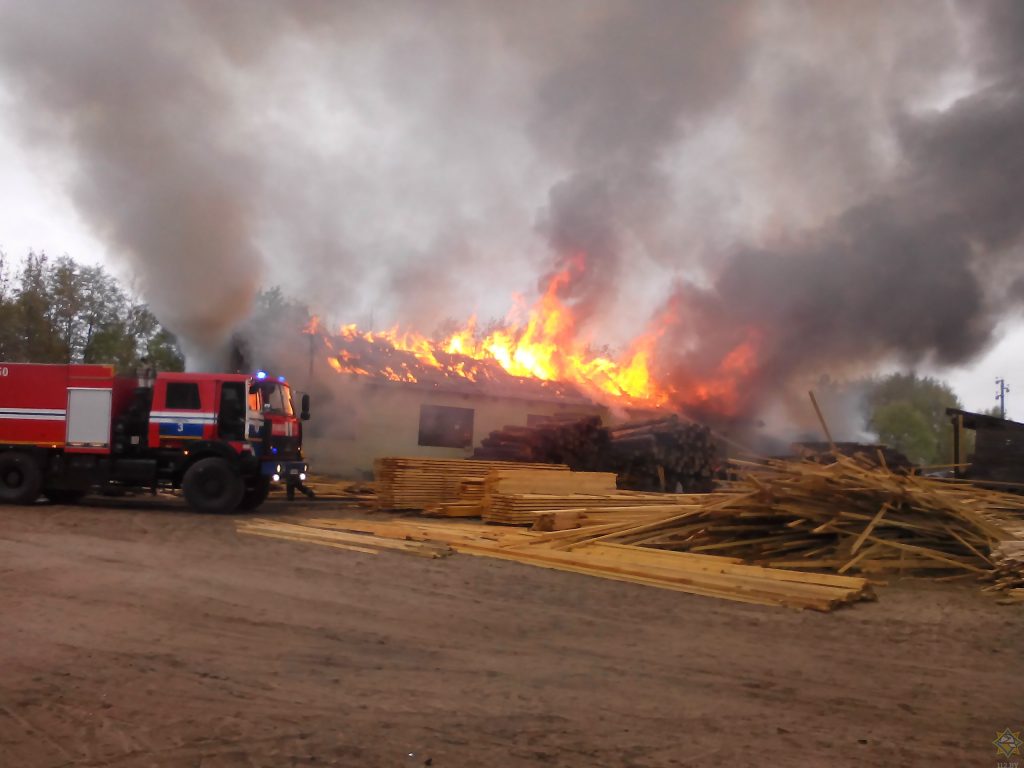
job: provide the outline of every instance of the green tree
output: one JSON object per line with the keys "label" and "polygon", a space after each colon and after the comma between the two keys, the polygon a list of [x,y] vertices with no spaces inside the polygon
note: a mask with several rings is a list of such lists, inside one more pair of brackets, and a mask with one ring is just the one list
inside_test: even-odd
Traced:
{"label": "green tree", "polygon": [[915,373],[906,374],[898,373],[869,383],[867,400],[870,416],[868,426],[879,435],[879,440],[900,450],[913,461],[923,464],[946,464],[952,461],[952,431],[946,409],[961,407],[959,399],[946,383],[927,377],[918,377]]}
{"label": "green tree", "polygon": [[9,268],[6,254],[0,250],[0,360],[9,360],[13,359],[17,340],[15,310],[12,295],[12,289]]}
{"label": "green tree", "polygon": [[82,345],[83,279],[78,265],[66,255],[58,259],[46,269],[45,278],[50,305],[49,310],[50,322],[55,336],[54,343],[61,357],[61,362],[69,363],[74,362]]}
{"label": "green tree", "polygon": [[15,291],[14,324],[15,335],[12,359],[30,362],[57,363],[66,361],[59,335],[53,323],[52,300],[49,283],[49,261],[45,253],[30,253],[22,266]]}
{"label": "green tree", "polygon": [[145,358],[152,367],[164,371],[183,371],[185,362],[184,357],[178,347],[175,336],[162,327],[146,341]]}
{"label": "green tree", "polygon": [[184,361],[173,336],[163,328],[145,305],[134,301],[115,279],[99,266],[82,266],[66,255],[52,262],[43,252],[28,255],[15,281],[10,280],[5,258],[0,252],[0,360],[57,363],[111,363],[121,372],[131,372],[144,365],[164,370],[183,370]]}

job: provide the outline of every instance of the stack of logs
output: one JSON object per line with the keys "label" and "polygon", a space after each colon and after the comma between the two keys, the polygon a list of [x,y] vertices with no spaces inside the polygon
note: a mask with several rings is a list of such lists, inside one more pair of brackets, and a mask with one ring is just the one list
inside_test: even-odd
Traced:
{"label": "stack of logs", "polygon": [[620,479],[620,487],[637,490],[697,493],[705,493],[712,490],[718,463],[717,448],[709,428],[699,424],[683,422],[677,415],[667,417],[617,425],[609,429],[610,440],[604,469],[616,472]]}
{"label": "stack of logs", "polygon": [[473,459],[565,464],[577,471],[596,471],[600,467],[606,446],[609,440],[608,431],[601,426],[601,419],[598,415],[570,421],[552,421],[533,426],[506,426],[490,433],[473,455]]}
{"label": "stack of logs", "polygon": [[718,460],[716,445],[708,427],[685,422],[675,415],[663,417],[624,423],[609,427],[602,426],[600,417],[595,416],[573,421],[554,421],[530,427],[508,426],[490,433],[473,455],[474,459],[567,464],[572,470],[587,472],[599,471],[616,473],[620,480],[620,487],[635,490],[704,493],[713,487]]}

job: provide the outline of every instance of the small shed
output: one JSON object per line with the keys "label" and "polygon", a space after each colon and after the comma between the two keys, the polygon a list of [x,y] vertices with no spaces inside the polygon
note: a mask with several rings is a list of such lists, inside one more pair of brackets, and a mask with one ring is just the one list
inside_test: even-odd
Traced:
{"label": "small shed", "polygon": [[[945,411],[951,418],[954,441],[954,461],[957,466],[956,476],[974,480],[1024,485],[1024,423],[988,415],[950,408]],[[974,437],[972,450],[966,431],[973,431]]]}

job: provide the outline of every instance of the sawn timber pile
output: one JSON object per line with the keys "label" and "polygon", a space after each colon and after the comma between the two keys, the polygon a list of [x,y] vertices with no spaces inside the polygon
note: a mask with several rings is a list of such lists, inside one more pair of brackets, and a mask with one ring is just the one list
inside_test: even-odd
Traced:
{"label": "sawn timber pile", "polygon": [[540,473],[528,470],[495,469],[489,472],[485,480],[483,495],[479,503],[480,515],[487,522],[517,525],[533,525],[543,514],[557,510],[577,510],[586,508],[592,513],[599,509],[615,509],[620,507],[653,506],[676,509],[681,505],[692,506],[695,502],[694,497],[686,495],[643,493],[617,490],[616,474],[610,473],[584,472]]}
{"label": "sawn timber pile", "polygon": [[457,502],[465,481],[484,478],[492,468],[514,468],[544,471],[568,471],[568,466],[545,464],[519,464],[507,462],[481,461],[454,459],[436,459],[412,457],[384,457],[374,461],[374,471],[377,509],[424,509],[448,502]]}
{"label": "sawn timber pile", "polygon": [[848,603],[874,598],[868,582],[861,578],[798,572],[744,565],[731,558],[687,554],[596,542],[567,552],[554,549],[541,535],[520,529],[474,523],[393,518],[388,520],[306,519],[290,523],[267,520],[241,521],[235,524],[240,533],[330,547],[367,556],[383,551],[435,558],[454,552],[518,562],[523,564],[746,603],[828,611]]}
{"label": "sawn timber pile", "polygon": [[599,540],[739,558],[744,562],[778,568],[858,572],[872,577],[889,574],[980,577],[994,580],[996,588],[1009,589],[1020,585],[1022,560],[1012,556],[1000,557],[998,568],[994,551],[1002,551],[1001,543],[1018,541],[1014,522],[1024,511],[1024,497],[981,489],[966,483],[893,472],[854,458],[837,455],[834,463],[826,465],[804,461],[734,462],[741,474],[727,491],[706,496],[702,503],[675,513],[669,511],[619,510],[620,520],[601,510],[584,509],[580,529],[546,534],[548,541],[563,550]]}

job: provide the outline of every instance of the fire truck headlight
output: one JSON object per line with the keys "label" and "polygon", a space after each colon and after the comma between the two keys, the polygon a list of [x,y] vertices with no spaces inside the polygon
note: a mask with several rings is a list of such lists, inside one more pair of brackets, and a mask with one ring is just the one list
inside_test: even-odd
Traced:
{"label": "fire truck headlight", "polygon": [[305,472],[301,472],[298,476],[300,481],[305,481],[306,479],[306,474]]}
{"label": "fire truck headlight", "polygon": [[282,468],[280,464],[279,463],[276,467],[275,472],[279,475],[282,469]]}
{"label": "fire truck headlight", "polygon": [[273,473],[272,478],[271,478],[274,483],[279,482],[281,478],[279,474],[275,473],[274,475]]}

